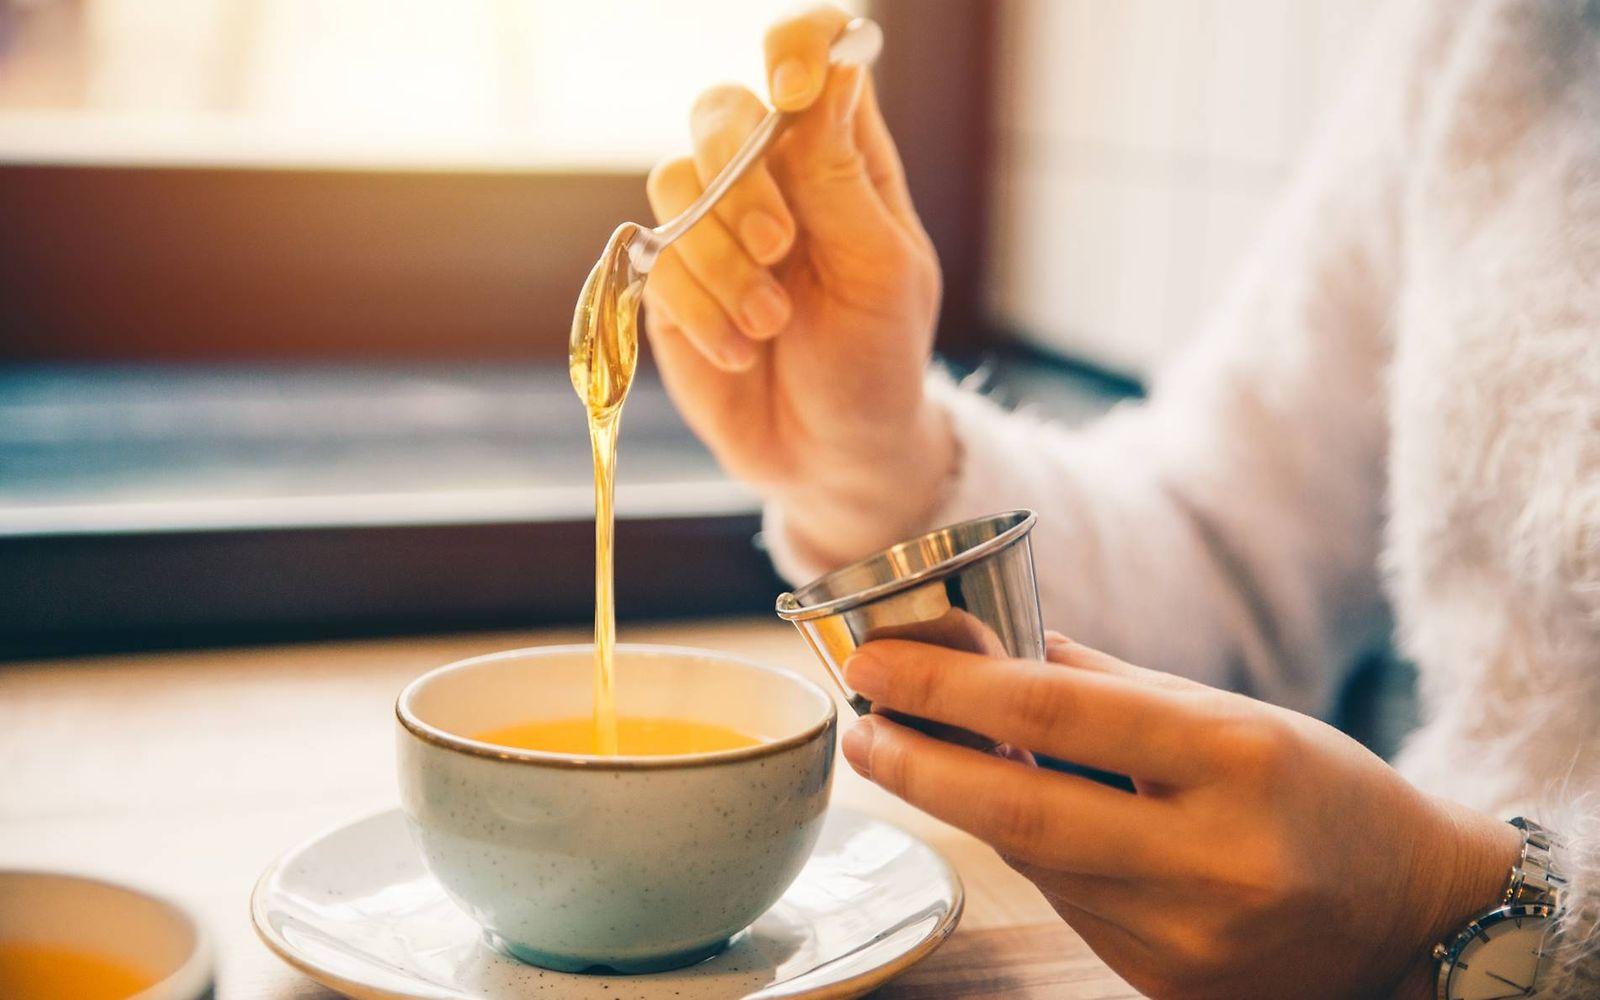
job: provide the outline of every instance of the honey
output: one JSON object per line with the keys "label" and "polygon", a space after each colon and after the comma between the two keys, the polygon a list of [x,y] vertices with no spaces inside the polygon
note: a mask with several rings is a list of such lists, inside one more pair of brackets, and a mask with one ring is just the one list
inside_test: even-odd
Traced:
{"label": "honey", "polygon": [[618,754],[618,725],[615,705],[614,496],[617,443],[622,409],[636,369],[638,353],[638,309],[646,279],[632,268],[626,251],[627,225],[613,234],[602,257],[587,278],[575,312],[570,343],[569,372],[573,385],[586,409],[593,463],[595,490],[595,611],[594,752],[605,756]]}

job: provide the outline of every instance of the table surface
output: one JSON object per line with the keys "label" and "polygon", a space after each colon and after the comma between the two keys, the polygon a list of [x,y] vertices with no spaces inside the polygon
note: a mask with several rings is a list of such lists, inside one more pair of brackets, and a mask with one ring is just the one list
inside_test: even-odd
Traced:
{"label": "table surface", "polygon": [[[254,936],[247,915],[248,894],[258,874],[279,852],[347,819],[394,806],[392,700],[405,681],[445,661],[505,648],[587,640],[585,629],[559,629],[0,664],[0,867],[49,867],[130,880],[186,902],[202,915],[217,940],[220,998],[324,998],[334,996],[278,961]],[[946,854],[964,879],[968,901],[960,928],[937,953],[875,995],[886,998],[1133,998],[1139,995],[1105,967],[1029,885],[980,842],[903,804],[840,766],[833,798],[914,832]],[[822,672],[791,628],[777,621],[737,619],[623,627],[623,639],[724,649],[821,678]]]}

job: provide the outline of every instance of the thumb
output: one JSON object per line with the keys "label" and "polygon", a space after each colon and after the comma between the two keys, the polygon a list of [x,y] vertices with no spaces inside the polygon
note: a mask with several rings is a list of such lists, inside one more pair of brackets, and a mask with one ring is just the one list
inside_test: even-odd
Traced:
{"label": "thumb", "polygon": [[850,20],[849,14],[831,4],[818,3],[772,25],[767,32],[764,42],[769,91],[774,106],[782,111],[797,112],[809,107],[821,94],[829,65],[829,50],[833,41]]}
{"label": "thumb", "polygon": [[830,69],[821,97],[805,112],[797,116],[780,139],[769,162],[787,196],[799,227],[822,251],[872,257],[877,255],[886,240],[898,238],[901,229],[880,193],[857,137],[856,120],[864,88],[869,85],[865,68],[836,65]]}

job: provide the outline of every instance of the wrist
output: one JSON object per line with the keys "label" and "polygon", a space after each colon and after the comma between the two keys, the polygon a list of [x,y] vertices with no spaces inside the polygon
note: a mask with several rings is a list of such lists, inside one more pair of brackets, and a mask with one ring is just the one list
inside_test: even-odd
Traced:
{"label": "wrist", "polygon": [[1423,868],[1408,899],[1412,901],[1415,931],[1405,936],[1411,961],[1393,996],[1402,1000],[1423,1000],[1436,996],[1437,963],[1433,956],[1433,945],[1449,940],[1471,920],[1495,906],[1502,897],[1521,851],[1521,833],[1509,824],[1445,800],[1435,800],[1444,820],[1439,844],[1418,844],[1418,851],[1434,860]]}
{"label": "wrist", "polygon": [[890,436],[891,445],[874,455],[863,455],[847,463],[833,463],[768,496],[783,510],[788,544],[811,564],[832,568],[852,562],[927,529],[957,473],[960,448],[945,410],[925,398],[905,433]]}

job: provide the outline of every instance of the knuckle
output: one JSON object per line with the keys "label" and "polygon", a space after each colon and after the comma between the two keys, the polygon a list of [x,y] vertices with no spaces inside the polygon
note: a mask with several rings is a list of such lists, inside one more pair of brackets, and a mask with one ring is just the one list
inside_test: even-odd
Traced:
{"label": "knuckle", "polygon": [[751,91],[739,84],[723,83],[711,87],[701,92],[696,98],[691,109],[691,130],[697,142],[703,139],[717,138],[737,125],[747,112],[761,103]]}
{"label": "knuckle", "polygon": [[722,239],[696,238],[692,232],[681,243],[687,266],[710,301],[715,302],[721,309],[730,310],[736,308],[742,293],[754,283],[749,273],[752,268],[745,260],[737,245]]}
{"label": "knuckle", "polygon": [[804,179],[808,184],[821,188],[831,185],[855,182],[866,173],[866,162],[863,155],[852,147],[817,150],[805,160]]}
{"label": "knuckle", "polygon": [[721,311],[704,296],[690,293],[681,293],[675,297],[667,299],[664,311],[674,324],[691,336],[696,343],[707,346],[716,346],[734,334],[731,325]]}
{"label": "knuckle", "polygon": [[659,204],[674,198],[689,185],[697,183],[692,161],[682,156],[659,161],[651,170],[646,178],[646,192],[653,203]]}
{"label": "knuckle", "polygon": [[907,791],[910,778],[908,756],[898,740],[880,738],[874,741],[870,757],[869,768],[874,781],[898,795],[902,795]]}
{"label": "knuckle", "polygon": [[886,671],[884,683],[886,688],[884,701],[899,708],[914,712],[925,709],[937,694],[937,683],[927,660],[919,656],[888,661],[892,666]]}
{"label": "knuckle", "polygon": [[1072,713],[1074,699],[1069,686],[1059,682],[1061,678],[1035,671],[1012,687],[1008,714],[1029,734],[1046,734],[1064,724]]}
{"label": "knuckle", "polygon": [[709,345],[721,345],[740,335],[729,318],[715,303],[702,298],[686,324],[692,326],[702,340]]}
{"label": "knuckle", "polygon": [[[759,209],[774,217],[787,216],[787,211],[781,195],[777,193],[769,176],[763,176],[763,170],[759,164],[732,186],[727,195],[719,205],[719,209],[732,209],[728,214],[737,219],[745,209]],[[737,148],[730,148],[722,159],[730,159],[737,152]]]}
{"label": "knuckle", "polygon": [[717,113],[728,105],[740,99],[743,94],[748,93],[742,85],[730,82],[722,82],[705,88],[696,97],[692,106],[691,114],[696,117]]}
{"label": "knuckle", "polygon": [[1223,723],[1215,738],[1224,764],[1239,774],[1260,780],[1268,780],[1286,773],[1293,767],[1298,756],[1298,737],[1290,727],[1275,719],[1257,714]]}
{"label": "knuckle", "polygon": [[989,809],[999,829],[1005,832],[1005,844],[1008,852],[1025,861],[1038,859],[1046,846],[1048,837],[1048,825],[1044,811],[1037,799],[1030,796],[1002,792],[996,794]]}
{"label": "knuckle", "polygon": [[750,268],[746,266],[742,251],[734,240],[711,228],[717,224],[711,220],[703,220],[695,228],[701,231],[691,241],[695,257],[704,264],[715,284],[729,283],[733,286],[742,286],[749,277]]}
{"label": "knuckle", "polygon": [[671,246],[661,252],[644,293],[646,301],[668,301],[684,299],[692,286],[678,246]]}

